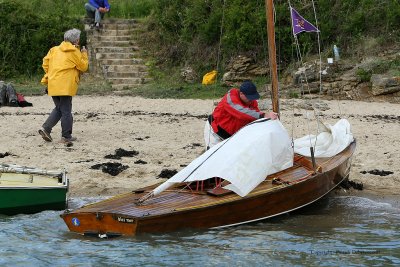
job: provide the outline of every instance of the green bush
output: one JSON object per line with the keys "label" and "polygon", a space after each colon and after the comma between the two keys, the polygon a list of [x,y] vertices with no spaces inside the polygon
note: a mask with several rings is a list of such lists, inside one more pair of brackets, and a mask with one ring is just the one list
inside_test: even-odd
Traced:
{"label": "green bush", "polygon": [[[143,33],[140,39],[146,49],[145,54],[157,60],[153,66],[159,68],[161,64],[177,67],[189,64],[201,73],[211,70],[219,63],[220,74],[228,62],[235,55],[246,54],[260,63],[267,62],[266,20],[265,15],[265,1],[260,0],[110,0],[111,12],[106,17],[127,18],[146,18],[147,31]],[[41,72],[42,59],[50,47],[61,43],[64,31],[72,27],[83,28],[79,20],[85,16],[84,5],[88,0],[0,0],[0,57],[2,61],[0,67],[0,77],[15,75],[31,75]],[[367,36],[378,38],[385,35],[384,42],[398,42],[400,38],[398,23],[400,19],[400,6],[397,0],[382,0],[378,3],[374,0],[351,0],[342,1],[320,0],[315,5],[319,28],[321,32],[320,41],[323,49],[330,48],[334,42],[340,47],[342,56],[346,56]],[[279,66],[283,68],[298,58],[291,30],[291,21],[287,1],[275,1],[275,17],[276,39]],[[302,55],[318,52],[317,33],[303,33],[298,35]],[[310,1],[292,0],[291,5],[304,17],[312,23],[316,24],[313,8]],[[82,34],[82,45],[85,41],[85,35]]]}
{"label": "green bush", "polygon": [[63,39],[63,35],[65,31],[71,28],[81,28],[84,26],[76,19],[65,17],[60,14],[57,16],[41,16],[24,6],[18,1],[8,1],[6,2],[0,2],[0,16],[2,19],[0,26],[0,34],[1,38],[0,47],[0,57],[2,60],[0,67],[0,77],[9,78],[10,76],[21,75],[21,74],[30,76],[42,71],[41,67],[43,58],[51,47],[60,43]]}
{"label": "green bush", "polygon": [[[8,0],[6,1],[0,0],[0,56],[1,60],[0,71],[0,79],[8,79],[15,76],[26,75],[29,77],[43,72],[41,67],[43,58],[51,47],[61,43],[65,31],[72,28],[77,28],[82,30],[81,41],[82,46],[86,44],[86,37],[81,20],[86,14],[84,7],[86,0]],[[153,5],[156,0],[120,0],[118,1],[110,1],[112,9],[109,15],[111,17],[121,17],[128,18],[146,16],[150,14]]]}
{"label": "green bush", "polygon": [[[155,3],[154,11],[151,18],[152,24],[157,26],[152,28],[159,42],[154,50],[161,63],[176,64],[190,62],[199,69],[204,68],[204,64],[213,60],[217,56],[220,42],[222,49],[221,58],[225,61],[238,54],[248,54],[261,63],[266,60],[267,48],[266,36],[265,1],[259,0],[179,0],[175,1],[161,0]],[[312,23],[318,26],[321,32],[320,41],[323,48],[330,48],[333,43],[338,44],[343,55],[355,48],[362,36],[387,36],[387,40],[394,42],[399,40],[398,21],[400,21],[400,6],[396,0],[383,0],[378,3],[374,0],[337,1],[325,0],[318,1],[315,6],[318,23],[316,22],[313,7],[310,2],[301,0],[294,0],[290,3],[304,17]],[[280,63],[283,67],[290,62],[298,60],[291,29],[291,21],[287,1],[275,1],[275,12],[276,40]],[[299,40],[301,54],[318,53],[317,33],[302,33],[297,36]],[[207,55],[193,53],[198,48],[209,53]],[[165,49],[161,47],[173,47],[173,49]],[[219,35],[222,26],[222,36]],[[173,60],[163,60],[164,57]],[[221,20],[224,13],[224,21]]]}
{"label": "green bush", "polygon": [[368,71],[362,68],[359,68],[356,72],[356,74],[359,78],[361,82],[369,82],[371,78],[372,74],[372,71]]}

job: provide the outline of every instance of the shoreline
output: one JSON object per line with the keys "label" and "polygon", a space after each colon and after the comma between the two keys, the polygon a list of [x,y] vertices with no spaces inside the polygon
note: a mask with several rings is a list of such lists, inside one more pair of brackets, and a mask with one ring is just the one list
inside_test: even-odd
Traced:
{"label": "shoreline", "polygon": [[[164,171],[178,171],[197,157],[204,151],[203,140],[203,128],[207,115],[212,112],[216,100],[146,99],[138,97],[110,95],[112,96],[77,96],[73,98],[74,129],[72,134],[78,138],[72,147],[66,147],[57,141],[61,138],[61,124],[56,125],[52,133],[54,141],[50,143],[43,140],[37,132],[53,107],[52,99],[47,96],[34,96],[25,98],[34,105],[26,108],[0,107],[0,137],[0,154],[8,153],[12,155],[0,158],[0,162],[36,167],[44,169],[67,169],[70,181],[69,196],[78,197],[116,195],[166,180],[158,177]],[[334,124],[341,114],[351,122],[353,134],[357,141],[357,147],[353,160],[349,180],[363,184],[365,193],[380,196],[399,196],[400,178],[400,168],[398,160],[400,156],[399,124],[400,105],[380,102],[338,101],[320,100],[319,102],[324,108],[320,110],[322,120],[328,124]],[[281,103],[281,120],[288,132],[296,138],[309,134],[315,134],[316,125],[306,118],[314,115],[298,100],[283,99]],[[115,176],[103,172],[99,169],[91,169],[95,164],[118,163],[127,168]],[[104,157],[117,155],[117,149],[135,154],[131,157],[123,156],[119,159]],[[270,107],[270,103],[261,101],[260,107]],[[386,172],[393,172],[385,176],[379,176]]]}

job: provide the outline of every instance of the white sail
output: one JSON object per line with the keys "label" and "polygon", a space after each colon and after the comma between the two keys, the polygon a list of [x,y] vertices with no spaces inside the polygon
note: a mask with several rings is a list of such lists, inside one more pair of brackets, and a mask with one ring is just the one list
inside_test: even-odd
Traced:
{"label": "white sail", "polygon": [[350,127],[350,123],[345,119],[341,119],[334,125],[324,125],[324,127],[319,127],[323,130],[317,135],[308,135],[295,140],[294,143],[294,151],[299,154],[310,157],[310,145],[314,146],[314,157],[331,157],[339,153],[345,149],[354,139]]}
{"label": "white sail", "polygon": [[200,181],[215,177],[219,177],[232,183],[223,188],[231,190],[241,196],[245,196],[261,183],[265,179],[267,175],[286,169],[293,165],[293,151],[288,133],[279,120],[270,120],[260,119],[243,128],[230,138],[216,145],[194,160],[190,164],[153,191],[155,196],[171,186],[175,183],[185,182]]}

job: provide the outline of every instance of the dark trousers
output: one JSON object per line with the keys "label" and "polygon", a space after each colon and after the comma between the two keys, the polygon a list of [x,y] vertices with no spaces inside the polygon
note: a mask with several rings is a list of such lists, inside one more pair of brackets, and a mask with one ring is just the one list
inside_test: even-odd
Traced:
{"label": "dark trousers", "polygon": [[85,7],[86,11],[89,18],[94,19],[95,24],[96,23],[100,23],[101,19],[105,18],[104,17],[104,13],[102,13],[97,9],[91,5],[87,3],[86,2]]}
{"label": "dark trousers", "polygon": [[62,136],[67,139],[71,139],[72,135],[73,118],[72,113],[72,96],[52,96],[53,101],[55,105],[55,107],[52,111],[47,119],[43,125],[43,128],[49,133],[51,133],[53,127],[61,120]]}

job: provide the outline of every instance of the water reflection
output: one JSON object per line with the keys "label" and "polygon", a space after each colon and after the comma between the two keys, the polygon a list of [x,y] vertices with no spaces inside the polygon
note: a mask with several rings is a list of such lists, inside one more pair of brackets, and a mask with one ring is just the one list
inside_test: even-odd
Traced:
{"label": "water reflection", "polygon": [[[0,216],[0,265],[43,266],[117,266],[121,265],[162,266],[250,266],[278,265],[305,266],[320,264],[326,266],[372,265],[377,266],[400,265],[400,259],[399,206],[362,197],[347,196],[343,197],[334,196],[322,200],[306,208],[262,222],[228,228],[186,231],[162,234],[146,234],[130,238],[105,239],[89,238],[70,233],[60,217],[61,212],[47,211],[32,215]],[[71,199],[70,207],[77,207],[100,199]]]}

